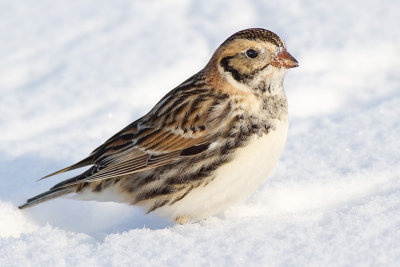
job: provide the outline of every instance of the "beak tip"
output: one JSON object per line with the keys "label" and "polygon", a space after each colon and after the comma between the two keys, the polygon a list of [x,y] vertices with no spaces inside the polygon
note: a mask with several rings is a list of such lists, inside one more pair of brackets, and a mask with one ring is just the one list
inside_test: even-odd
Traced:
{"label": "beak tip", "polygon": [[299,62],[291,55],[288,53],[289,57],[288,59],[290,63],[290,64],[287,65],[291,65],[292,68],[297,67],[299,66]]}
{"label": "beak tip", "polygon": [[289,53],[288,53],[285,48],[284,50],[279,53],[278,52],[277,59],[272,63],[274,63],[273,65],[277,67],[292,68],[298,67],[299,66],[299,62]]}
{"label": "beak tip", "polygon": [[281,65],[285,68],[294,68],[299,66],[299,62],[293,58],[293,61],[292,59],[288,59],[282,62]]}

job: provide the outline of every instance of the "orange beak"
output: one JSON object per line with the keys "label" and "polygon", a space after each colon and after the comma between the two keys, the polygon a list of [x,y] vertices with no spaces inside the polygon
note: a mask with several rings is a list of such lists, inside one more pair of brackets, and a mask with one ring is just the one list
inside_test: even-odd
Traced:
{"label": "orange beak", "polygon": [[291,55],[289,54],[285,48],[283,48],[276,56],[272,62],[271,61],[271,65],[272,65],[279,68],[283,67],[286,68],[291,68],[298,67],[299,65],[298,61]]}

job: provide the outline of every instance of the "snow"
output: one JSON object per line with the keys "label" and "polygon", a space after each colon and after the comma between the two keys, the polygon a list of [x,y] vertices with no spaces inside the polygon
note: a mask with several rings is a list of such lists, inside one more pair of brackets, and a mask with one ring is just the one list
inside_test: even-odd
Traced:
{"label": "snow", "polygon": [[[399,2],[371,0],[295,1],[210,1],[57,1],[2,1],[0,5],[0,152],[0,266],[152,266],[157,265],[266,266],[397,266],[400,261],[400,77],[398,72],[400,65]],[[70,175],[34,182],[39,178],[80,159],[118,130],[145,113],[168,91],[204,66],[216,47],[231,34],[246,27],[265,27],[277,33],[285,40],[289,51],[300,63],[300,67],[289,71],[284,83],[289,101],[290,123],[288,140],[281,159],[270,179],[246,201],[204,221],[185,225],[176,225],[162,218],[144,214],[137,208],[115,203],[81,202],[65,199],[59,199],[22,211],[16,208],[28,198],[43,191]]]}

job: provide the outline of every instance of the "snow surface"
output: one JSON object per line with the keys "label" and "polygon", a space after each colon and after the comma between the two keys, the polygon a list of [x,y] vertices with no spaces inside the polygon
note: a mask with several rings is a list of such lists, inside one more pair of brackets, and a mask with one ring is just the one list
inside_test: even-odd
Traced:
{"label": "snow surface", "polygon": [[[183,1],[63,1],[40,0],[34,1],[0,1],[0,8],[0,245],[0,266],[149,266],[154,265],[189,266],[398,266],[400,261],[400,66],[399,1],[358,0],[306,1],[297,0],[269,1]],[[300,67],[289,71],[285,81],[289,104],[291,122],[287,144],[280,162],[271,178],[245,202],[205,221],[181,226],[153,216],[146,216],[137,208],[115,203],[79,202],[66,199],[58,199],[21,212],[16,207],[30,197],[69,176],[65,175],[39,182],[34,180],[80,159],[114,133],[149,110],[164,94],[204,66],[216,47],[231,34],[246,27],[263,27],[275,31],[286,41],[288,49],[300,63]]]}

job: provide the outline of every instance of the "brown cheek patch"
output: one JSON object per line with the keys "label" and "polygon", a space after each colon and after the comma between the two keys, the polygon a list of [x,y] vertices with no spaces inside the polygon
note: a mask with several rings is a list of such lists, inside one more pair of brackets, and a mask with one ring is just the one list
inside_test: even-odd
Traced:
{"label": "brown cheek patch", "polygon": [[235,69],[241,74],[245,74],[247,75],[251,73],[254,69],[254,64],[251,64],[250,60],[245,59],[247,58],[240,57],[240,55],[236,55],[235,57],[230,60],[230,66]]}

